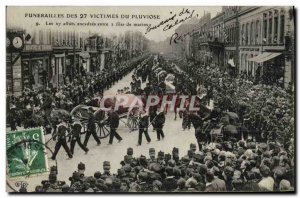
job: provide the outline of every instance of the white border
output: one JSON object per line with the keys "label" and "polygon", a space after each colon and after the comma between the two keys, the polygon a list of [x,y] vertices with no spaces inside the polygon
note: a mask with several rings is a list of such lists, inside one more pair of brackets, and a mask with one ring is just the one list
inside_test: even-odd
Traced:
{"label": "white border", "polygon": [[[28,6],[37,5],[51,6],[55,5],[57,6],[61,5],[78,6],[96,6],[94,5],[103,6],[134,6],[132,5],[141,6],[180,6],[184,5],[197,6],[218,6],[227,5],[225,6],[234,5],[245,5],[243,6],[252,5],[276,5],[281,6],[286,5],[294,5],[298,11],[299,16],[300,0],[264,0],[266,1],[258,0],[238,0],[211,0],[207,1],[193,0],[153,0],[146,2],[139,0],[126,1],[118,0],[86,0],[82,1],[78,0],[53,0],[49,1],[33,0],[0,0],[0,46],[1,50],[0,55],[1,70],[0,75],[0,92],[2,104],[0,107],[1,116],[0,118],[1,122],[0,126],[2,130],[2,138],[0,138],[1,141],[5,141],[5,133],[6,129],[5,125],[6,113],[5,100],[6,96],[5,91],[6,78],[5,73],[5,57],[6,59],[5,50],[5,36],[6,32],[5,25],[5,5],[24,5]],[[5,191],[6,188],[5,185],[6,172],[5,167],[5,160],[1,160],[0,167],[0,178],[2,178],[0,181],[0,191],[1,197],[8,197],[9,195]],[[1,156],[5,156],[5,142],[0,143]],[[283,196],[282,194],[263,194],[261,195],[254,195],[255,197],[272,196],[276,195]],[[195,196],[208,197],[214,197],[219,196],[215,194],[211,195],[204,195],[200,194]],[[236,195],[230,194],[219,194],[222,196],[241,196],[240,194]],[[299,177],[296,177],[297,181],[297,185],[296,190],[299,191]],[[296,27],[299,27],[299,17],[296,21]],[[299,47],[297,44],[297,56],[299,59]],[[299,162],[297,162],[297,168],[296,172],[299,173]],[[297,138],[297,143],[299,143],[299,133],[296,132],[298,137]],[[299,161],[299,151],[297,148],[297,158]],[[99,195],[102,197],[113,197],[108,195]],[[297,94],[299,91],[299,85],[297,82]],[[47,195],[47,197],[53,197],[58,195]],[[173,195],[162,195],[165,197],[170,197]],[[299,114],[297,117],[297,123],[299,123]],[[299,67],[297,70],[297,77],[299,72]],[[42,195],[38,195],[37,197],[42,197]],[[81,195],[80,196],[86,197],[88,196]],[[151,195],[154,196],[161,196],[159,195]],[[187,195],[179,195],[182,196],[189,196]],[[298,40],[298,33],[296,39]],[[136,196],[141,196],[140,194]],[[296,147],[299,148],[299,145]],[[298,105],[299,107],[299,100]]]}

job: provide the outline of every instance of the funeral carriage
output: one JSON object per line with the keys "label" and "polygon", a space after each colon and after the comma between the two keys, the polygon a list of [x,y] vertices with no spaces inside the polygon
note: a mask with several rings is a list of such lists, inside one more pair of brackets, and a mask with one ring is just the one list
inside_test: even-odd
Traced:
{"label": "funeral carriage", "polygon": [[126,125],[129,128],[130,132],[138,129],[138,125],[141,111],[143,104],[142,100],[138,97],[132,94],[124,94],[120,95],[105,95],[101,97],[93,99],[99,104],[97,106],[81,105],[76,106],[71,112],[71,115],[73,120],[81,122],[83,126],[82,133],[86,133],[86,125],[88,121],[89,115],[89,109],[92,109],[96,122],[96,132],[101,139],[106,138],[110,134],[109,125],[109,112],[113,109],[119,115],[120,121]]}

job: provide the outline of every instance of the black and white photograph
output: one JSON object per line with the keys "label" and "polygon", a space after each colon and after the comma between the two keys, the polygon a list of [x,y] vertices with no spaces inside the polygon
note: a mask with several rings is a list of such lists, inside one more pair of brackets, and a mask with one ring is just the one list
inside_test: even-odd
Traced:
{"label": "black and white photograph", "polygon": [[106,194],[171,193],[175,194],[214,193],[260,193],[265,192],[296,193],[296,45],[296,8],[292,6],[227,6],[222,6],[29,6],[6,6],[6,36],[5,91],[6,100],[2,103],[6,109],[5,153],[6,193],[33,193],[46,194],[61,193]]}

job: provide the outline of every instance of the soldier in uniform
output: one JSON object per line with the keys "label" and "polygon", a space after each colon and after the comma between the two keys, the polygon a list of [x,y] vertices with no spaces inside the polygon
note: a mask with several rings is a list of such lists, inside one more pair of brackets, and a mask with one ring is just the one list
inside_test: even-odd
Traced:
{"label": "soldier in uniform", "polygon": [[180,165],[179,150],[179,149],[175,147],[174,147],[172,151],[172,158],[175,162],[178,167]]}
{"label": "soldier in uniform", "polygon": [[158,153],[157,162],[161,165],[165,165],[164,152],[160,151]]}
{"label": "soldier in uniform", "polygon": [[190,149],[193,153],[194,155],[197,149],[196,148],[196,144],[191,143],[190,145]]}
{"label": "soldier in uniform", "polygon": [[129,166],[131,164],[132,160],[132,156],[128,155],[125,155],[124,158],[124,160],[119,163],[123,166],[124,166],[128,164]]}
{"label": "soldier in uniform", "polygon": [[116,137],[120,143],[122,141],[122,137],[116,132],[118,131],[116,131],[119,125],[119,117],[118,113],[112,110],[111,110],[109,114],[110,131],[109,145],[110,144],[114,143],[113,142],[113,138]]}
{"label": "soldier in uniform", "polygon": [[99,138],[96,132],[95,119],[95,117],[93,113],[93,109],[91,106],[89,109],[89,117],[87,127],[87,131],[84,142],[84,145],[87,146],[88,141],[91,135],[93,135],[94,138],[97,143],[97,145],[100,145],[101,143]]}
{"label": "soldier in uniform", "polygon": [[148,163],[150,164],[151,163],[157,162],[157,159],[155,157],[155,148],[151,148],[150,147],[149,152],[150,159],[148,159]]}
{"label": "soldier in uniform", "polygon": [[155,126],[157,135],[157,140],[160,141],[160,138],[164,139],[164,135],[163,128],[165,121],[165,113],[163,112],[159,112],[154,121],[155,122]]}
{"label": "soldier in uniform", "polygon": [[147,142],[150,143],[151,141],[151,139],[148,133],[149,117],[147,113],[148,112],[144,112],[144,114],[142,114],[140,119],[139,122],[139,128],[138,145],[136,146],[140,146],[142,143],[142,136],[144,132]]}
{"label": "soldier in uniform", "polygon": [[129,147],[128,149],[127,147],[127,155],[131,156],[132,158],[133,154],[133,148]]}
{"label": "soldier in uniform", "polygon": [[85,164],[81,162],[80,162],[77,167],[77,170],[81,178],[84,178],[84,174],[86,167],[85,169]]}
{"label": "soldier in uniform", "polygon": [[74,154],[74,150],[76,143],[77,142],[81,149],[85,151],[86,155],[87,154],[89,150],[86,146],[82,144],[80,136],[80,131],[81,133],[82,126],[80,122],[74,122],[72,125],[72,133],[71,131],[72,136],[70,145],[70,149],[73,156]]}
{"label": "soldier in uniform", "polygon": [[68,130],[67,126],[65,122],[61,120],[59,125],[57,127],[58,131],[56,135],[58,137],[54,152],[51,158],[53,160],[57,159],[56,158],[56,156],[59,151],[62,145],[69,157],[70,158],[74,157],[73,156],[67,144],[66,137],[67,132]]}
{"label": "soldier in uniform", "polygon": [[7,119],[10,125],[11,129],[11,131],[17,130],[17,123],[18,115],[16,110],[16,106],[15,105],[11,105],[13,106],[10,109],[10,111],[8,111],[8,119]]}
{"label": "soldier in uniform", "polygon": [[101,175],[104,176],[110,177],[111,176],[110,169],[111,169],[110,162],[109,161],[104,161],[103,163],[103,167],[104,173]]}

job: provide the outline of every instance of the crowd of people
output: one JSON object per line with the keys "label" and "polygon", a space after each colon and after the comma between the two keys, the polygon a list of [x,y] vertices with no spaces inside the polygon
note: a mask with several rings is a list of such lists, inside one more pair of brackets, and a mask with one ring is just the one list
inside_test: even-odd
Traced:
{"label": "crowd of people", "polygon": [[[146,60],[148,61],[111,71],[113,77],[104,84],[102,76],[96,76],[74,80],[73,85],[67,85],[58,90],[33,94],[24,93],[20,98],[12,97],[8,99],[10,127],[15,130],[21,119],[25,128],[34,127],[38,120],[32,116],[26,116],[27,111],[33,113],[36,108],[44,110],[44,117],[48,116],[52,108],[58,107],[70,111],[75,105],[84,103],[88,104],[94,102],[87,98],[93,98],[96,93],[102,93],[106,85],[107,88],[135,68],[130,86],[118,91],[118,94],[129,93],[146,96],[154,94],[159,95],[167,94],[165,81],[159,79],[153,71],[153,67],[161,67],[168,73],[174,74],[175,95],[181,94],[190,96],[197,95],[205,89],[204,97],[201,97],[202,109],[195,112],[183,111],[179,112],[182,122],[183,129],[194,127],[195,131],[195,138],[198,145],[192,143],[186,155],[179,155],[179,149],[175,147],[171,154],[159,151],[157,156],[154,148],[149,149],[149,159],[145,156],[134,156],[132,147],[128,149],[120,168],[117,173],[110,173],[110,162],[106,161],[103,164],[103,172],[98,171],[92,176],[84,175],[85,165],[81,163],[68,181],[57,181],[57,169],[53,167],[48,180],[36,187],[36,192],[209,192],[292,191],[295,184],[294,177],[295,168],[294,163],[295,149],[294,135],[295,131],[294,108],[294,94],[290,86],[286,89],[275,85],[258,84],[249,80],[233,76],[217,67],[210,67],[191,63],[175,64],[159,56]],[[149,122],[157,132],[157,139],[164,138],[163,127],[165,121],[164,112],[158,111],[157,107],[153,107],[149,112],[141,116],[139,123],[139,130],[138,145],[142,145],[142,135],[145,135],[147,142],[151,142],[148,132]],[[117,132],[119,117],[115,116],[117,122],[111,120],[110,144],[115,136],[120,142],[122,138]],[[212,137],[211,132],[220,125],[225,126],[222,136]],[[74,137],[73,146],[76,142],[87,152],[86,141],[82,144],[79,137]],[[14,109],[23,109],[26,119],[19,118]],[[74,147],[66,150],[70,158],[74,151]],[[213,100],[213,107],[210,111],[204,105],[209,105]],[[66,144],[64,136],[59,146]],[[97,135],[90,130],[98,144]],[[146,87],[142,89],[142,83],[146,83]],[[43,103],[38,102],[41,96]],[[43,123],[47,128],[47,122]],[[230,130],[236,130],[232,134]]]}
{"label": "crowd of people", "polygon": [[98,170],[92,175],[85,175],[86,164],[78,163],[78,169],[73,172],[68,181],[57,181],[57,167],[52,167],[48,180],[43,181],[36,187],[34,192],[61,192],[70,193],[83,192],[87,193],[102,192],[210,192],[254,192],[293,191],[294,182],[294,171],[293,162],[289,159],[288,154],[281,146],[275,143],[257,143],[252,141],[224,142],[220,141],[206,146],[202,151],[198,151],[195,144],[191,143],[188,151],[185,156],[181,154],[178,148],[174,147],[171,153],[165,153],[162,151],[156,152],[155,148],[149,148],[149,158],[143,155],[136,157],[132,148],[128,148],[124,160],[120,162],[120,167],[116,173],[110,173],[110,161],[103,161],[103,170]]}
{"label": "crowd of people", "polygon": [[113,69],[103,69],[101,73],[94,75],[87,75],[75,77],[72,82],[67,82],[61,86],[55,87],[50,83],[48,85],[45,89],[35,90],[32,84],[26,83],[21,96],[15,96],[13,95],[7,96],[7,117],[8,125],[12,131],[17,129],[17,127],[32,128],[42,126],[50,131],[55,127],[49,119],[52,111],[56,109],[63,109],[69,112],[76,106],[80,104],[85,104],[93,106],[95,96],[101,97],[103,91],[109,88],[116,83],[137,66],[145,57],[141,57],[140,59],[135,59],[127,63],[121,64]]}
{"label": "crowd of people", "polygon": [[[233,78],[225,71],[220,70],[218,67],[209,67],[190,64],[189,67],[180,67],[185,71],[187,75],[191,76],[191,80],[196,81],[207,90],[207,96],[202,100],[208,102],[212,100],[217,104],[221,112],[234,112],[238,115],[240,122],[239,127],[247,131],[244,140],[251,136],[252,140],[259,142],[263,142],[276,141],[283,145],[287,150],[290,146],[294,149],[295,120],[294,115],[294,94],[290,86],[285,89],[276,85],[257,84],[242,78]],[[291,157],[294,154],[292,150]],[[192,71],[190,74],[188,70]]]}

